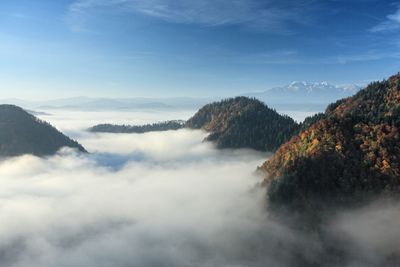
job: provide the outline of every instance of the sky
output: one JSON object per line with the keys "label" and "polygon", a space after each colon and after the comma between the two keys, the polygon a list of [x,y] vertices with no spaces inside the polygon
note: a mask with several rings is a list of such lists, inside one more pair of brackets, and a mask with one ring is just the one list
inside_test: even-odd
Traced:
{"label": "sky", "polygon": [[400,68],[400,2],[383,0],[164,0],[0,0],[0,98],[47,99],[82,95],[88,96],[111,97],[232,96],[247,92],[264,90],[296,81],[326,81],[336,84],[365,84],[374,80],[380,80],[398,72]]}

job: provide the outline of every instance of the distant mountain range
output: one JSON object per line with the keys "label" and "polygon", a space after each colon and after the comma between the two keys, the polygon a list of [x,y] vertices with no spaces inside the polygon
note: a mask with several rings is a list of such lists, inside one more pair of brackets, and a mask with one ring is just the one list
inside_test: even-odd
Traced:
{"label": "distant mountain range", "polygon": [[[129,98],[97,98],[81,96],[75,97],[42,101],[29,101],[13,98],[0,100],[0,104],[11,104],[20,106],[26,109],[37,110],[65,109],[78,110],[151,110],[192,109],[196,110],[210,102],[215,101],[222,98],[217,96],[200,98],[192,97],[148,98],[143,97]],[[350,96],[354,94],[362,88],[360,86],[354,85],[339,86],[330,84],[326,82],[313,83],[309,82],[293,82],[286,86],[273,88],[262,92],[254,92],[241,94],[244,96],[253,97],[265,102],[269,106],[278,110],[321,111],[323,111],[326,105],[339,99]]]}
{"label": "distant mountain range", "polygon": [[61,147],[68,147],[75,148],[82,152],[86,152],[82,145],[66,136],[49,124],[36,118],[36,117],[19,107],[12,105],[0,105],[0,157],[18,156],[26,154],[32,154],[38,156],[45,156],[55,154]]}
{"label": "distant mountain range", "polygon": [[97,98],[85,97],[76,97],[43,101],[28,101],[17,99],[4,99],[0,100],[0,103],[17,105],[27,109],[36,110],[66,109],[75,110],[159,110],[182,109],[196,109],[211,101],[211,98],[193,98],[187,97],[165,98]]}
{"label": "distant mountain range", "polygon": [[355,85],[346,85],[340,86],[331,84],[327,82],[318,82],[314,83],[310,82],[293,82],[288,85],[281,87],[277,87],[261,92],[246,93],[245,96],[254,97],[277,109],[315,109],[320,110],[330,103],[343,98],[351,96],[358,92],[362,87]]}

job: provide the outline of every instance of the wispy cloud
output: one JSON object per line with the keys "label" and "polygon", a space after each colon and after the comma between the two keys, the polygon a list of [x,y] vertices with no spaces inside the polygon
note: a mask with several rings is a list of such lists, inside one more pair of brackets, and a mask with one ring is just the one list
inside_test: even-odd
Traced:
{"label": "wispy cloud", "polygon": [[400,53],[395,51],[389,51],[385,52],[381,51],[372,50],[368,51],[364,52],[366,53],[357,54],[339,55],[337,58],[337,62],[341,64],[351,63],[352,62],[373,61],[385,59],[400,59]]}
{"label": "wispy cloud", "polygon": [[400,6],[397,6],[397,10],[395,13],[391,14],[388,15],[385,20],[377,25],[370,29],[371,32],[390,32],[395,31],[400,29]]}
{"label": "wispy cloud", "polygon": [[111,8],[126,12],[139,14],[174,23],[193,24],[212,27],[227,25],[244,25],[268,31],[287,31],[287,24],[292,23],[304,23],[307,16],[304,15],[308,7],[312,6],[313,1],[309,0],[295,1],[287,1],[283,4],[281,1],[273,0],[260,1],[252,0],[202,0],[195,1],[179,0],[100,0],[96,1],[90,0],[78,0],[69,7],[69,19],[76,25],[82,22],[82,17],[94,10],[100,8]]}
{"label": "wispy cloud", "polygon": [[376,61],[386,59],[400,59],[400,53],[392,50],[383,52],[378,50],[368,50],[357,53],[339,54],[322,57],[313,57],[311,58],[295,50],[279,50],[249,55],[235,58],[238,61],[248,64],[282,65],[321,65],[344,64],[359,62],[365,62]]}

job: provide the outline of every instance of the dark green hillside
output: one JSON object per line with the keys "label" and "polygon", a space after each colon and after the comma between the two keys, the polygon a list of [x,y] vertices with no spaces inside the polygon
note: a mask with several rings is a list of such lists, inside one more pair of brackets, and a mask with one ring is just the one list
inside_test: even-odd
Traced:
{"label": "dark green hillside", "polygon": [[64,135],[49,124],[38,119],[21,108],[13,105],[0,105],[0,156],[17,156],[25,154],[31,154],[39,156],[51,155],[57,152],[60,148],[65,146],[75,148],[83,152],[87,152],[80,144]]}
{"label": "dark green hillside", "polygon": [[205,140],[215,142],[219,148],[250,148],[262,151],[274,151],[283,143],[290,139],[290,137],[297,133],[299,129],[299,125],[294,120],[287,116],[283,116],[279,114],[274,110],[269,108],[262,102],[253,98],[241,97],[237,97],[208,104],[203,107],[191,118],[187,121],[186,126],[195,129],[203,129],[211,133]]}
{"label": "dark green hillside", "polygon": [[360,203],[376,196],[399,196],[400,190],[400,75],[396,75],[387,80],[372,83],[365,89],[359,92],[355,96],[338,101],[328,107],[324,115],[319,118],[310,126],[285,144],[281,146],[272,159],[268,160],[261,168],[266,174],[265,184],[269,184],[269,196],[272,203],[294,207],[301,207],[316,208],[328,205],[344,205]]}
{"label": "dark green hillside", "polygon": [[114,133],[143,133],[157,131],[177,130],[184,127],[184,121],[175,120],[171,121],[168,121],[150,124],[142,125],[122,125],[104,124],[100,124],[87,129],[91,132]]}

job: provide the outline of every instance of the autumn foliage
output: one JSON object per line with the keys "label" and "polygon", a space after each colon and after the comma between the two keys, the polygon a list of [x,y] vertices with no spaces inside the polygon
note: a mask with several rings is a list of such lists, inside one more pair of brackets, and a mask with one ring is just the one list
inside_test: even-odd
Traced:
{"label": "autumn foliage", "polygon": [[372,83],[354,96],[341,100],[328,106],[325,114],[319,116],[316,122],[279,148],[273,157],[259,168],[267,174],[264,183],[268,185],[268,194],[272,204],[282,204],[293,207],[310,206],[317,208],[328,204],[341,205],[360,202],[377,195],[396,195],[400,193],[400,77],[399,74],[387,80]]}

